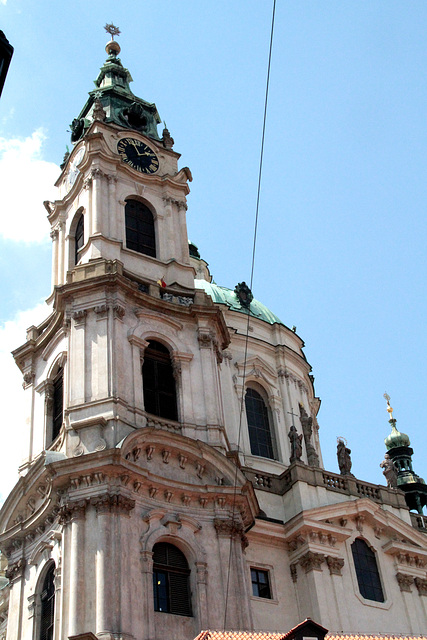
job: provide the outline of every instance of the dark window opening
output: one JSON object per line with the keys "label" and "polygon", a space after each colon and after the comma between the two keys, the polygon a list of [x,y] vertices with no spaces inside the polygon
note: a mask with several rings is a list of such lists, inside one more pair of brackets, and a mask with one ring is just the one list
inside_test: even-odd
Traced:
{"label": "dark window opening", "polygon": [[154,545],[153,550],[153,578],[154,610],[160,612],[186,616],[192,616],[189,582],[190,570],[186,559],[183,553],[176,547],[168,543],[161,542]]}
{"label": "dark window opening", "polygon": [[57,437],[60,431],[62,425],[63,419],[63,370],[61,369],[55,379],[53,385],[53,392],[52,415],[52,442]]}
{"label": "dark window opening", "polygon": [[76,227],[75,236],[75,265],[77,265],[79,258],[79,253],[84,244],[84,218],[83,213],[79,219]]}
{"label": "dark window opening", "polygon": [[276,459],[273,440],[267,407],[263,399],[259,393],[252,388],[248,388],[245,397],[245,403],[250,442],[251,452],[252,454],[272,459]]}
{"label": "dark window opening", "polygon": [[351,546],[358,584],[361,595],[367,599],[379,602],[384,602],[384,597],[382,588],[375,554],[364,540],[357,538]]}
{"label": "dark window opening", "polygon": [[254,596],[269,599],[271,599],[271,592],[269,578],[269,572],[265,570],[255,569],[251,568],[252,592]]}
{"label": "dark window opening", "polygon": [[142,369],[143,381],[144,401],[145,409],[148,413],[172,420],[177,420],[177,410],[176,387],[170,355],[168,349],[161,344],[155,341],[150,341],[149,345],[146,349],[144,355],[144,361]]}
{"label": "dark window opening", "polygon": [[146,205],[136,200],[127,200],[125,207],[126,246],[130,249],[149,256],[156,257],[155,231],[153,215]]}
{"label": "dark window opening", "polygon": [[55,565],[52,564],[47,573],[44,580],[40,596],[41,602],[40,634],[40,640],[53,640],[54,622],[55,589],[54,582]]}

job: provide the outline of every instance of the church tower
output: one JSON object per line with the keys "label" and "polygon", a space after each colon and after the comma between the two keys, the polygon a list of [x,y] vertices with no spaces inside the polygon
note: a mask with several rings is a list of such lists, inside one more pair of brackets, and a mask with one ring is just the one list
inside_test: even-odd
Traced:
{"label": "church tower", "polygon": [[[118,29],[108,24],[107,58],[84,107],[72,124],[73,149],[65,159],[57,183],[59,199],[45,204],[52,236],[52,291],[47,301],[51,312],[42,324],[28,328],[26,342],[12,354],[23,375],[28,405],[28,452],[18,482],[0,511],[0,548],[7,559],[8,619],[6,640],[54,640],[104,638],[108,640],[191,640],[203,629],[288,630],[309,616],[333,631],[421,631],[427,622],[420,596],[427,596],[425,533],[415,529],[401,491],[360,482],[350,474],[333,474],[323,469],[316,417],[319,407],[302,339],[259,301],[243,281],[232,290],[216,285],[196,246],[188,242],[186,216],[191,170],[178,167],[179,157],[168,129],[158,134],[160,118],[155,105],[135,96],[130,89],[131,75],[119,60]],[[368,557],[376,585],[367,587],[357,571]]]}

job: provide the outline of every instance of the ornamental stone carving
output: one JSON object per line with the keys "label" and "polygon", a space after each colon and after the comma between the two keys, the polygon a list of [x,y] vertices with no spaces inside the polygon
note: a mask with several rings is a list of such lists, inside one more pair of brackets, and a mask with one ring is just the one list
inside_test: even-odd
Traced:
{"label": "ornamental stone carving", "polygon": [[414,580],[415,584],[420,596],[427,596],[427,579],[423,578],[415,577]]}
{"label": "ornamental stone carving", "polygon": [[298,578],[297,571],[297,564],[299,563],[292,563],[290,566],[290,570],[291,578],[294,583],[296,583]]}
{"label": "ornamental stone carving", "polygon": [[35,373],[32,371],[28,371],[30,372],[25,373],[23,377],[23,387],[24,389],[32,384],[33,384],[35,377]]}
{"label": "ornamental stone carving", "polygon": [[196,567],[197,583],[200,584],[206,584],[207,582],[208,571],[207,567],[207,563],[203,562],[196,562]]}
{"label": "ornamental stone carving", "polygon": [[59,511],[59,520],[60,524],[65,525],[76,519],[81,518],[85,515],[85,512],[88,502],[86,499],[72,502],[71,501],[60,506]]}
{"label": "ornamental stone carving", "polygon": [[125,314],[126,310],[124,306],[119,303],[115,303],[113,306],[114,317],[120,320],[122,320]]}
{"label": "ornamental stone carving", "polygon": [[242,549],[244,549],[248,546],[248,542],[247,538],[244,533],[244,529],[241,522],[237,522],[232,519],[227,519],[215,518],[214,522],[214,526],[218,536],[221,537],[229,537],[233,539],[240,538],[242,546]]}
{"label": "ornamental stone carving", "polygon": [[411,587],[414,583],[414,577],[410,575],[404,574],[400,572],[396,573],[396,578],[399,585],[401,591],[407,592],[411,592]]}
{"label": "ornamental stone carving", "polygon": [[214,341],[214,335],[210,330],[200,329],[198,331],[198,339],[200,346],[200,348],[210,348],[212,345]]}
{"label": "ornamental stone carving", "polygon": [[97,515],[111,512],[122,513],[129,516],[131,511],[135,506],[135,501],[124,496],[116,494],[104,494],[100,496],[92,497],[90,500],[91,505],[96,507]]}
{"label": "ornamental stone carving", "polygon": [[327,556],[326,559],[327,564],[331,575],[337,575],[341,576],[342,574],[342,569],[344,565],[344,559],[331,556]]}
{"label": "ornamental stone carving", "polygon": [[303,545],[306,541],[304,537],[300,534],[299,534],[294,538],[288,542],[288,549],[291,553],[297,549]]}
{"label": "ornamental stone carving", "polygon": [[77,310],[72,313],[72,315],[73,319],[76,325],[84,324],[86,319],[87,311],[85,310]]}
{"label": "ornamental stone carving", "polygon": [[98,98],[94,101],[94,105],[92,115],[94,121],[101,121],[103,122],[106,118],[106,113],[99,98]]}
{"label": "ornamental stone carving", "polygon": [[14,583],[14,582],[22,577],[24,573],[26,565],[26,561],[24,557],[14,563],[9,565],[5,573],[5,577],[9,579],[10,583]]}
{"label": "ornamental stone carving", "polygon": [[306,573],[307,573],[313,570],[322,571],[322,564],[325,560],[325,556],[322,554],[310,551],[306,552],[299,560],[300,565],[302,566]]}

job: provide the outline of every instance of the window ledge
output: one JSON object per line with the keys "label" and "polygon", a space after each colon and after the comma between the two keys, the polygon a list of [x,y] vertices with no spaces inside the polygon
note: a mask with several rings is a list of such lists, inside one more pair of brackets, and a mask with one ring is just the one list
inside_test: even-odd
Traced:
{"label": "window ledge", "polygon": [[251,595],[250,598],[252,600],[259,602],[267,603],[277,605],[279,604],[279,601],[275,599],[267,598]]}

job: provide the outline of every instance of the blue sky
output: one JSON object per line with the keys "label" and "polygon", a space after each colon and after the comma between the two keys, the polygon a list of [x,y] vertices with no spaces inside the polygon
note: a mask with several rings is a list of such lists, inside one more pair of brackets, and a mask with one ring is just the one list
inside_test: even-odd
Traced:
{"label": "blue sky", "polygon": [[[325,468],[337,472],[336,436],[345,436],[352,451],[354,475],[377,484],[384,481],[379,468],[389,427],[382,393],[389,392],[399,428],[410,436],[414,451],[414,469],[426,478],[424,422],[426,335],[426,292],[425,277],[427,153],[427,3],[423,0],[277,0],[277,8],[253,293],[304,339],[306,357],[313,367],[316,391],[323,403],[318,417]],[[6,353],[25,340],[24,326],[41,319],[40,301],[50,293],[50,240],[42,200],[54,197],[51,186],[69,140],[69,123],[77,116],[106,57],[104,23],[112,21],[120,27],[121,60],[133,75],[133,92],[156,105],[175,140],[175,149],[182,154],[180,165],[190,167],[193,174],[187,221],[190,237],[210,265],[216,283],[232,288],[249,276],[272,2],[249,0],[126,2],[98,1],[65,3],[23,0],[0,0],[0,26],[16,50],[0,103],[0,284],[2,300],[0,319],[1,376],[9,403],[2,426],[13,469],[18,440],[24,441],[26,427],[18,413],[20,377]]]}

